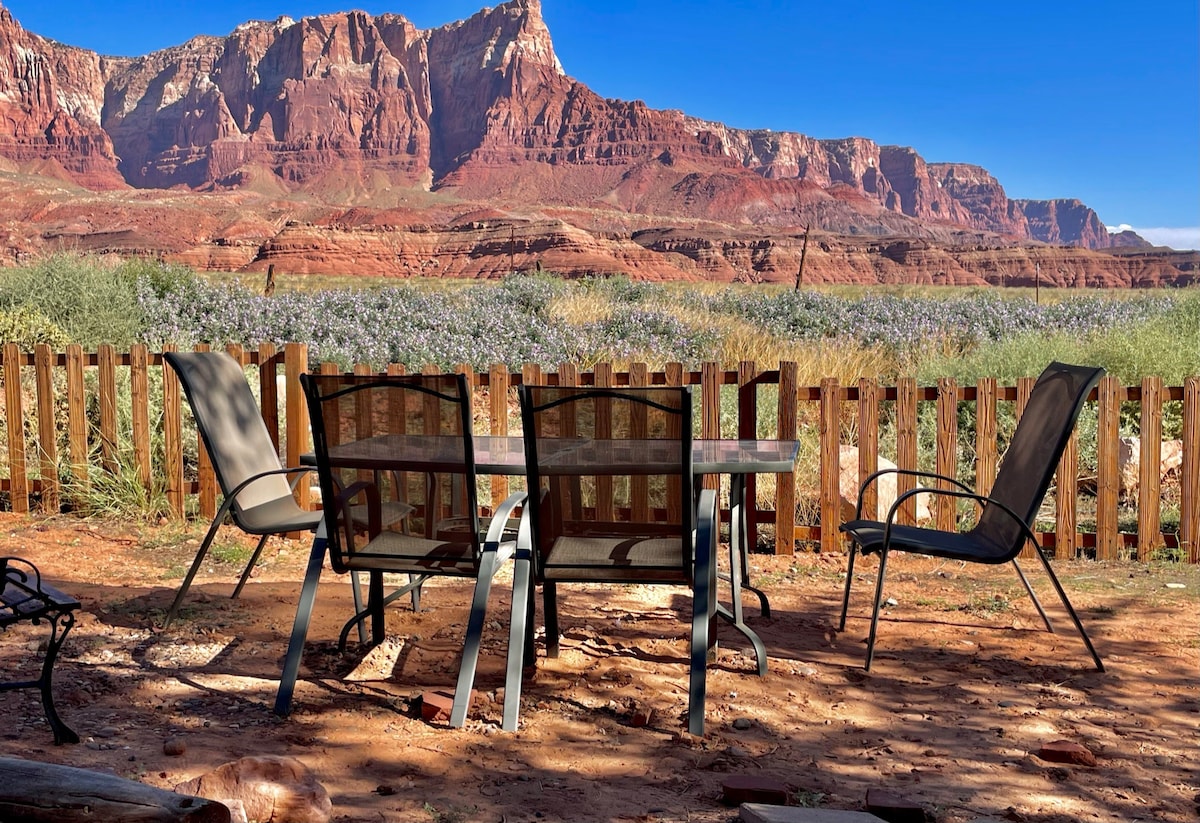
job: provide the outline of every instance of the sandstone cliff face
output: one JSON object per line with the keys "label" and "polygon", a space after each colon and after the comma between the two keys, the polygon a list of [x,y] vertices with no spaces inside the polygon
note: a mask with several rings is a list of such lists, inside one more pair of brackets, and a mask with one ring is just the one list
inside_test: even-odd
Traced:
{"label": "sandstone cliff face", "polygon": [[116,157],[122,179],[137,187],[206,189],[262,185],[370,199],[393,186],[433,187],[471,199],[617,208],[625,211],[779,226],[814,225],[835,232],[874,235],[901,233],[949,240],[956,226],[1085,247],[1107,247],[1109,240],[1095,215],[1080,204],[1013,204],[986,170],[959,164],[928,164],[911,148],[878,145],[867,139],[817,140],[800,134],[737,130],[635,102],[604,100],[563,73],[536,0],[514,0],[455,24],[423,32],[399,15],[372,16],[358,12],[245,24],[225,38],[203,37],[138,59],[113,61],[43,40],[22,30],[5,11],[0,24],[0,92],[15,124],[0,153],[16,161],[56,161],[76,181],[89,186],[117,185]]}
{"label": "sandstone cliff face", "polygon": [[23,30],[6,9],[0,8],[0,147],[0,156],[31,165],[37,170],[64,177],[97,189],[125,186],[117,169],[113,146],[100,124],[105,80],[110,65],[95,53],[58,44]]}

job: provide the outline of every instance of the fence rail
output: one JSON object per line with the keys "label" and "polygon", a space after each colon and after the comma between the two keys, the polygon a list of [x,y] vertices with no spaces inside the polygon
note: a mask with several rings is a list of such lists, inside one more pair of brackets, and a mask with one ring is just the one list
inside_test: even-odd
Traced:
{"label": "fence rail", "polygon": [[[837,528],[844,504],[839,489],[842,442],[856,444],[858,479],[874,471],[880,458],[882,410],[887,410],[896,464],[903,469],[920,466],[922,437],[932,441],[932,466],[939,474],[958,475],[960,405],[974,408],[974,484],[983,494],[990,490],[1001,455],[997,404],[1012,403],[1019,418],[1034,380],[1026,377],[1010,388],[989,377],[970,387],[943,378],[934,386],[919,386],[909,377],[887,387],[867,378],[849,386],[827,377],[817,386],[799,386],[797,363],[784,362],[769,371],[747,361],[730,371],[708,362],[692,372],[674,363],[655,373],[636,363],[623,373],[604,363],[585,373],[568,363],[549,373],[531,364],[514,373],[501,364],[481,373],[459,366],[478,393],[477,434],[510,434],[516,385],[537,382],[565,385],[697,385],[700,399],[698,438],[763,436],[802,437],[816,431],[817,477],[777,476],[773,510],[750,506],[751,538],[756,539],[758,523],[774,523],[774,552],[790,555],[800,541],[830,552],[844,549]],[[123,353],[107,345],[89,353],[74,345],[59,354],[40,344],[31,355],[8,343],[0,351],[0,378],[4,382],[5,465],[0,465],[0,491],[7,492],[13,512],[61,509],[73,488],[87,488],[90,465],[108,472],[131,469],[146,487],[160,477],[171,512],[182,517],[193,494],[201,517],[214,516],[219,488],[202,446],[198,446],[194,479],[185,479],[184,410],[179,382],[160,354],[138,345]],[[1134,555],[1145,560],[1164,547],[1187,562],[1200,563],[1200,378],[1188,378],[1181,387],[1164,387],[1160,378],[1148,377],[1138,386],[1126,387],[1107,376],[1090,398],[1096,409],[1095,531],[1079,530],[1079,431],[1074,434],[1060,465],[1053,496],[1054,526],[1038,534],[1044,548],[1063,558],[1086,553],[1105,560]],[[256,349],[233,346],[226,349],[245,366],[258,366],[258,388],[266,425],[288,465],[295,465],[309,444],[308,419],[297,377],[309,367],[307,346],[262,344]],[[1179,469],[1179,532],[1162,532],[1162,477],[1160,469],[1164,408],[1167,403],[1181,414],[1182,460]],[[1123,409],[1138,418],[1141,440],[1136,497],[1137,531],[1120,531],[1120,423]],[[958,513],[946,498],[937,498],[932,515],[938,528],[952,528]],[[816,522],[797,524],[797,486],[815,500]],[[736,396],[735,423],[722,426],[722,399]],[[492,478],[491,505],[508,495],[509,479]],[[900,514],[903,522],[916,522],[917,501],[910,497]],[[936,424],[922,426],[921,404],[934,404]],[[302,505],[311,506],[307,485],[296,489]],[[749,480],[748,500],[758,501],[755,479]],[[161,399],[152,396],[152,387],[161,387]],[[328,362],[317,370],[336,371]]]}

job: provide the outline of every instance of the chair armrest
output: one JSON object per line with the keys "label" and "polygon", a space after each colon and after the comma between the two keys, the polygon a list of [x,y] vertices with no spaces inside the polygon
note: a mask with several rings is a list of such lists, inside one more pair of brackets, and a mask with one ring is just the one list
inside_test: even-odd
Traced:
{"label": "chair armrest", "polygon": [[484,540],[483,551],[497,551],[502,544],[501,538],[509,521],[518,507],[522,507],[522,514],[519,518],[518,533],[525,519],[523,507],[527,496],[525,492],[521,491],[513,493],[498,507],[493,516]]}
{"label": "chair armrest", "polygon": [[[893,474],[925,478],[949,482],[968,494],[974,494],[973,490],[955,478],[932,472],[894,467],[881,469],[874,472],[865,479],[860,487],[856,506],[855,519],[862,519],[863,500],[866,489],[884,475]],[[905,499],[915,493],[925,492],[930,493],[938,493],[939,489],[932,487],[919,487],[903,494]]]}
{"label": "chair armrest", "polygon": [[1000,501],[990,497],[982,495],[970,490],[927,488],[918,488],[907,491],[898,496],[896,501],[889,509],[884,525],[883,547],[886,551],[890,547],[891,529],[894,523],[895,516],[903,502],[913,496],[924,493],[934,495],[938,495],[960,499],[969,499],[986,506],[994,506],[1010,517],[1018,524],[1028,540],[1033,541],[1036,545],[1036,537],[1028,524],[1008,506]]}
{"label": "chair armrest", "polygon": [[303,474],[315,471],[316,467],[303,466],[301,467],[289,467],[270,470],[258,473],[246,479],[233,488],[226,496],[231,500],[235,498],[243,490],[252,483],[262,478],[278,474],[296,474],[296,478],[288,484],[293,490]]}
{"label": "chair armrest", "polygon": [[[379,488],[373,482],[359,481],[338,492],[330,507],[339,512],[345,545],[344,550],[351,553],[356,550],[355,527],[363,522],[361,517],[356,518],[352,510],[352,502],[360,496],[364,496],[367,509],[367,526],[368,540],[372,539],[382,531],[381,498]],[[340,559],[336,557],[340,552],[330,551],[331,563],[339,573],[344,570],[339,567]],[[332,530],[337,525],[327,523],[327,528]]]}

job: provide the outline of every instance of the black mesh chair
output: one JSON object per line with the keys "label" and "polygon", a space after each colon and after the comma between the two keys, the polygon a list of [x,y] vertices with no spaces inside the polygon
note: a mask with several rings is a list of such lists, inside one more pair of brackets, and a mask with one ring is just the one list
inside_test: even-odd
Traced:
{"label": "black mesh chair", "polygon": [[[338,641],[344,645],[351,627],[368,620],[371,646],[383,641],[385,603],[407,592],[415,592],[432,576],[473,578],[475,586],[450,722],[461,727],[467,714],[491,584],[498,569],[513,553],[514,543],[501,540],[508,517],[525,496],[521,492],[511,496],[492,519],[489,531],[480,537],[469,389],[462,374],[390,376],[341,374],[301,376],[308,404],[325,515],[319,539],[326,539],[330,564],[337,573],[365,573],[368,577],[367,606],[347,622]],[[287,715],[321,569],[319,562],[309,562],[275,710]],[[437,527],[450,513],[471,519],[471,526],[447,537]],[[408,574],[409,583],[385,597],[384,574]],[[399,520],[387,516],[389,507],[407,512]]]}
{"label": "black mesh chair", "polygon": [[[857,552],[880,555],[879,568],[864,668],[869,670],[872,660],[888,556],[893,550],[984,564],[1012,563],[1049,631],[1054,629],[1016,559],[1027,542],[1038,545],[1033,530],[1035,519],[1087,396],[1105,373],[1101,368],[1074,366],[1051,362],[1036,382],[988,496],[979,495],[955,479],[921,471],[886,469],[869,476],[860,491],[855,519],[840,526],[852,542],[839,630],[844,631]],[[982,507],[975,525],[966,532],[944,531],[896,523],[896,515],[905,500],[920,493],[977,501]],[[863,490],[885,473],[901,473],[949,483],[953,489],[924,486],[900,494],[882,521],[862,520]],[[1104,666],[1048,561],[1039,549],[1037,555],[1100,672]]]}
{"label": "black mesh chair", "polygon": [[516,729],[521,665],[533,662],[533,588],[528,577],[543,586],[547,656],[559,654],[559,584],[670,584],[690,587],[692,594],[688,722],[691,733],[703,735],[706,666],[716,590],[716,497],[710,489],[694,497],[692,462],[692,399],[690,387],[617,389],[521,386],[519,390],[526,454],[528,509],[519,537],[509,655],[509,677],[504,710],[504,729]]}

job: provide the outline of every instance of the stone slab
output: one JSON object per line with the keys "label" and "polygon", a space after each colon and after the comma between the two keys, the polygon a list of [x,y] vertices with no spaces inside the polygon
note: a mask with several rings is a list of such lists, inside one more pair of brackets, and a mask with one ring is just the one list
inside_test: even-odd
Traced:
{"label": "stone slab", "polygon": [[740,820],[744,823],[882,823],[882,819],[870,813],[853,811],[782,806],[752,803],[745,803],[740,806]]}

